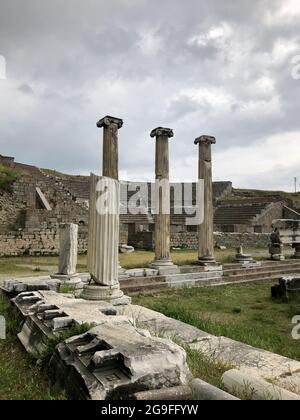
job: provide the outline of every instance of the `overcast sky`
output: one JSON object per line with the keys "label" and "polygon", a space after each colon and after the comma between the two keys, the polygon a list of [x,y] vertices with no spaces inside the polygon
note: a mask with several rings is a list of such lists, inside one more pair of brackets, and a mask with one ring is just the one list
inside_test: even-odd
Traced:
{"label": "overcast sky", "polygon": [[77,174],[100,172],[101,160],[102,131],[96,128],[96,121],[108,114],[124,119],[124,126],[119,132],[121,177],[131,179],[150,179],[154,173],[154,140],[149,137],[150,130],[158,126],[174,128],[175,136],[170,142],[171,177],[174,182],[197,179],[197,148],[192,141],[201,134],[213,135],[218,139],[214,148],[214,180],[232,180],[236,187],[292,190],[294,176],[300,177],[300,110],[299,106],[300,78],[292,78],[292,73],[298,75],[296,63],[300,52],[300,0],[100,0],[0,0],[0,55],[5,57],[7,64],[7,79],[0,82],[0,153],[15,156],[18,161]]}

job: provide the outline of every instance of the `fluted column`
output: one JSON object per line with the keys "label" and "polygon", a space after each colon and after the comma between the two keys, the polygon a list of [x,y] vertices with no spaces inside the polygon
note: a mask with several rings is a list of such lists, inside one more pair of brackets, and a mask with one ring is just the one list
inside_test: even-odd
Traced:
{"label": "fluted column", "polygon": [[119,266],[118,260],[119,238],[120,187],[118,179],[118,129],[122,127],[123,121],[117,118],[107,116],[97,123],[97,127],[103,127],[104,131],[103,136],[103,175],[101,178],[91,173],[90,183],[89,233],[88,238],[88,268],[93,283],[84,287],[82,298],[89,300],[104,300],[117,305],[130,303],[130,299],[124,296],[121,290],[118,278]]}
{"label": "fluted column", "polygon": [[92,205],[94,209],[91,213],[91,227],[94,233],[89,238],[91,250],[88,260],[88,268],[93,280],[98,284],[105,286],[114,286],[119,284],[118,279],[118,246],[119,224],[119,182],[110,178],[105,177],[101,177],[91,174],[92,197]]}
{"label": "fluted column", "polygon": [[155,226],[155,261],[150,265],[157,268],[162,271],[165,268],[169,270],[173,268],[173,269],[177,270],[177,268],[172,262],[170,254],[170,195],[169,172],[169,138],[175,136],[172,129],[159,127],[153,130],[150,135],[152,138],[156,138],[156,156],[155,163],[156,185],[156,203]]}
{"label": "fluted column", "polygon": [[216,263],[214,255],[214,246],[213,223],[214,210],[213,209],[213,195],[212,172],[212,158],[211,145],[216,143],[216,138],[209,136],[201,136],[195,140],[195,144],[199,146],[199,180],[204,180],[204,219],[203,223],[199,225],[198,232],[198,239],[199,243],[198,250],[198,263],[201,265],[215,265]]}
{"label": "fluted column", "polygon": [[[97,124],[97,128],[103,128],[103,148],[102,171],[102,175],[114,179],[119,180],[118,169],[118,131],[123,125],[123,121],[122,119],[110,116],[106,116],[100,120]],[[125,270],[121,266],[119,261],[119,275],[123,274]]]}

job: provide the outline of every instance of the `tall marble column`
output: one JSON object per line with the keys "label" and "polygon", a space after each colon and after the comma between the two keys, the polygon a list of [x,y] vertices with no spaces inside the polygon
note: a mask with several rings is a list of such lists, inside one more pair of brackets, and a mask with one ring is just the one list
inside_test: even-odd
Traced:
{"label": "tall marble column", "polygon": [[[97,128],[103,128],[103,147],[102,170],[102,175],[119,181],[118,168],[118,131],[123,125],[123,121],[122,119],[110,116],[106,116],[100,120],[97,124]],[[119,274],[122,275],[125,271],[119,263]]]}
{"label": "tall marble column", "polygon": [[156,203],[155,226],[155,259],[151,266],[153,268],[157,268],[161,274],[170,274],[179,272],[178,267],[173,264],[170,254],[170,195],[169,172],[169,138],[175,136],[172,129],[159,127],[153,130],[150,135],[152,138],[156,138],[156,155],[155,162],[156,184]]}
{"label": "tall marble column", "polygon": [[126,297],[120,289],[118,277],[119,266],[118,259],[119,237],[120,188],[118,177],[118,129],[122,127],[123,121],[113,117],[106,117],[98,122],[97,127],[103,127],[103,175],[101,178],[91,173],[90,184],[89,232],[88,241],[88,268],[93,283],[84,287],[82,298],[89,300],[93,300],[106,301],[116,305],[130,303],[130,299]]}
{"label": "tall marble column", "polygon": [[216,261],[214,255],[214,246],[213,223],[214,212],[213,205],[213,195],[212,172],[212,158],[211,145],[216,143],[216,139],[213,137],[204,135],[195,140],[195,144],[199,146],[199,179],[204,180],[204,219],[203,223],[199,225],[198,232],[198,239],[199,243],[198,248],[198,263],[203,266],[216,265]]}

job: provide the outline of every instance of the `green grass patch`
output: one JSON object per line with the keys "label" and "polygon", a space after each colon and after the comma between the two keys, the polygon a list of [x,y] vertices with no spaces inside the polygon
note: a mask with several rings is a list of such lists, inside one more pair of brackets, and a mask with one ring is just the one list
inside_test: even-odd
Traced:
{"label": "green grass patch", "polygon": [[191,372],[195,378],[200,378],[204,381],[221,389],[225,389],[222,382],[222,377],[225,372],[233,368],[233,366],[224,364],[220,362],[217,358],[210,357],[188,347],[184,347],[187,355],[187,362]]}
{"label": "green grass patch", "polygon": [[[9,275],[18,276],[28,276],[43,275],[51,273],[57,269],[58,263],[58,256],[44,256],[42,257],[22,256],[20,257],[0,257],[0,276],[5,276]],[[137,251],[131,254],[120,254],[120,263],[122,267],[129,269],[147,267],[154,259],[154,252],[150,251]],[[174,263],[180,266],[185,265],[189,265],[197,260],[197,251],[184,249],[185,250],[176,250],[171,253]],[[235,249],[229,249],[225,250],[216,250],[215,252],[217,260],[223,264],[232,262],[236,253]],[[77,267],[78,272],[83,272],[87,271],[87,255],[79,255]],[[247,249],[244,251],[252,253],[255,252],[261,253],[261,258],[268,256],[266,250],[264,255],[260,249]],[[260,259],[260,257],[255,258]]]}
{"label": "green grass patch", "polygon": [[293,340],[291,333],[293,328],[292,321],[293,316],[300,315],[300,303],[298,299],[285,303],[271,300],[270,287],[273,283],[267,281],[262,283],[256,283],[203,288],[183,289],[175,291],[170,291],[152,295],[138,296],[134,298],[134,303],[142,305],[194,326],[202,330],[217,336],[224,336],[241,342],[295,359],[300,361],[300,348],[299,341]]}
{"label": "green grass patch", "polygon": [[0,190],[10,193],[13,191],[13,183],[18,179],[21,174],[21,173],[9,167],[2,165],[0,165]]}

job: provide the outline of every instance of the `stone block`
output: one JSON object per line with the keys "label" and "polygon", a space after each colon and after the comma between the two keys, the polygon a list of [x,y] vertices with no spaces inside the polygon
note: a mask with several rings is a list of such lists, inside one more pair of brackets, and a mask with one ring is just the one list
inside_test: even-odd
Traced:
{"label": "stone block", "polygon": [[[141,391],[186,385],[190,377],[189,371],[186,362],[185,352],[177,345],[164,339],[146,337],[140,334],[138,330],[128,323],[120,325],[104,324],[91,330],[86,334],[72,338],[58,345],[50,363],[50,369],[51,375],[56,384],[56,388],[66,392],[71,398],[78,399],[105,400],[110,399],[128,398]],[[80,382],[83,386],[79,387],[73,385]]]}

